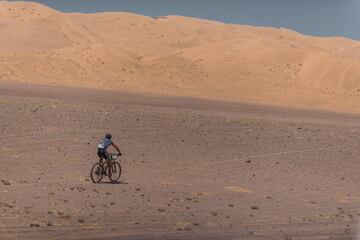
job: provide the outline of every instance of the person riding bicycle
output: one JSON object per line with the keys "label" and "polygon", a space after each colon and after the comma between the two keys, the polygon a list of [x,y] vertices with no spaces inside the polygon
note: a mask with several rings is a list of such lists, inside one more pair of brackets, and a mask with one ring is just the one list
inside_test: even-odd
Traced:
{"label": "person riding bicycle", "polygon": [[109,160],[109,155],[107,151],[107,150],[109,146],[113,146],[118,152],[119,157],[120,156],[122,155],[119,148],[118,147],[115,143],[113,143],[112,139],[112,135],[109,133],[107,133],[103,139],[101,141],[98,146],[97,155],[99,156],[100,160],[105,159],[106,161]]}

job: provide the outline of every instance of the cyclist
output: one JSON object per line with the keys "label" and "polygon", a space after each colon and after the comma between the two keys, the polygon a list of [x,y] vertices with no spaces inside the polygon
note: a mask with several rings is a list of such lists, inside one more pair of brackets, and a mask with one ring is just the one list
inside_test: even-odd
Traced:
{"label": "cyclist", "polygon": [[118,156],[120,156],[122,155],[119,148],[118,147],[115,143],[113,143],[112,139],[112,135],[109,133],[107,133],[103,139],[101,141],[98,146],[97,154],[99,157],[101,162],[103,160],[101,159],[109,160],[109,155],[107,151],[107,150],[109,146],[113,146],[118,152]]}

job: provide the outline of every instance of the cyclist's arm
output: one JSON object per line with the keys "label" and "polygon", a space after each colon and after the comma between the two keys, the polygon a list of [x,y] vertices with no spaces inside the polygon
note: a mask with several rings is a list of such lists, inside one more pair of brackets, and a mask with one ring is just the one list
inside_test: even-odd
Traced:
{"label": "cyclist's arm", "polygon": [[120,156],[121,154],[120,150],[116,144],[112,143],[112,145],[118,152]]}

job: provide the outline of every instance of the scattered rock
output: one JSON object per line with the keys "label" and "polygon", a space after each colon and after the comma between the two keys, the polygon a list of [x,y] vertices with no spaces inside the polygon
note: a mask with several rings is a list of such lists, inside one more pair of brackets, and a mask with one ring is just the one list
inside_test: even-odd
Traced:
{"label": "scattered rock", "polygon": [[11,185],[11,183],[7,180],[2,180],[0,181],[4,184],[2,185]]}
{"label": "scattered rock", "polygon": [[76,188],[78,192],[81,192],[87,190],[83,187],[78,186],[77,188]]}
{"label": "scattered rock", "polygon": [[34,222],[30,224],[30,227],[40,227],[40,224],[36,222]]}
{"label": "scattered rock", "polygon": [[257,210],[260,209],[256,206],[251,206],[251,209],[253,210]]}
{"label": "scattered rock", "polygon": [[10,209],[14,208],[14,206],[8,203],[4,202],[0,202],[0,208],[3,207],[8,208],[12,208]]}
{"label": "scattered rock", "polygon": [[231,208],[235,206],[233,204],[229,204],[228,207],[232,207]]}
{"label": "scattered rock", "polygon": [[288,236],[284,236],[284,240],[292,240],[292,236],[290,235],[286,235]]}
{"label": "scattered rock", "polygon": [[57,211],[57,213],[60,217],[61,216],[65,214],[61,211]]}
{"label": "scattered rock", "polygon": [[85,221],[85,220],[81,218],[82,219],[78,219],[79,224],[80,223],[84,223]]}
{"label": "scattered rock", "polygon": [[178,222],[176,225],[176,229],[179,231],[191,231],[193,229],[194,225],[190,223],[184,222]]}
{"label": "scattered rock", "polygon": [[216,212],[211,212],[211,215],[215,217],[216,216],[219,214]]}
{"label": "scattered rock", "polygon": [[158,211],[164,213],[162,212],[166,212],[166,210],[161,208],[159,208]]}

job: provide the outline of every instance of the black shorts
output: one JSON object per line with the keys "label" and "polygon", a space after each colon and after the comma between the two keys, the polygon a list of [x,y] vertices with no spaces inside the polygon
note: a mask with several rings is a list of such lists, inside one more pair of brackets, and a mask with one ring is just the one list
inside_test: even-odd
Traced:
{"label": "black shorts", "polygon": [[106,160],[108,159],[109,155],[105,149],[99,148],[98,147],[97,154],[100,158],[102,158]]}

